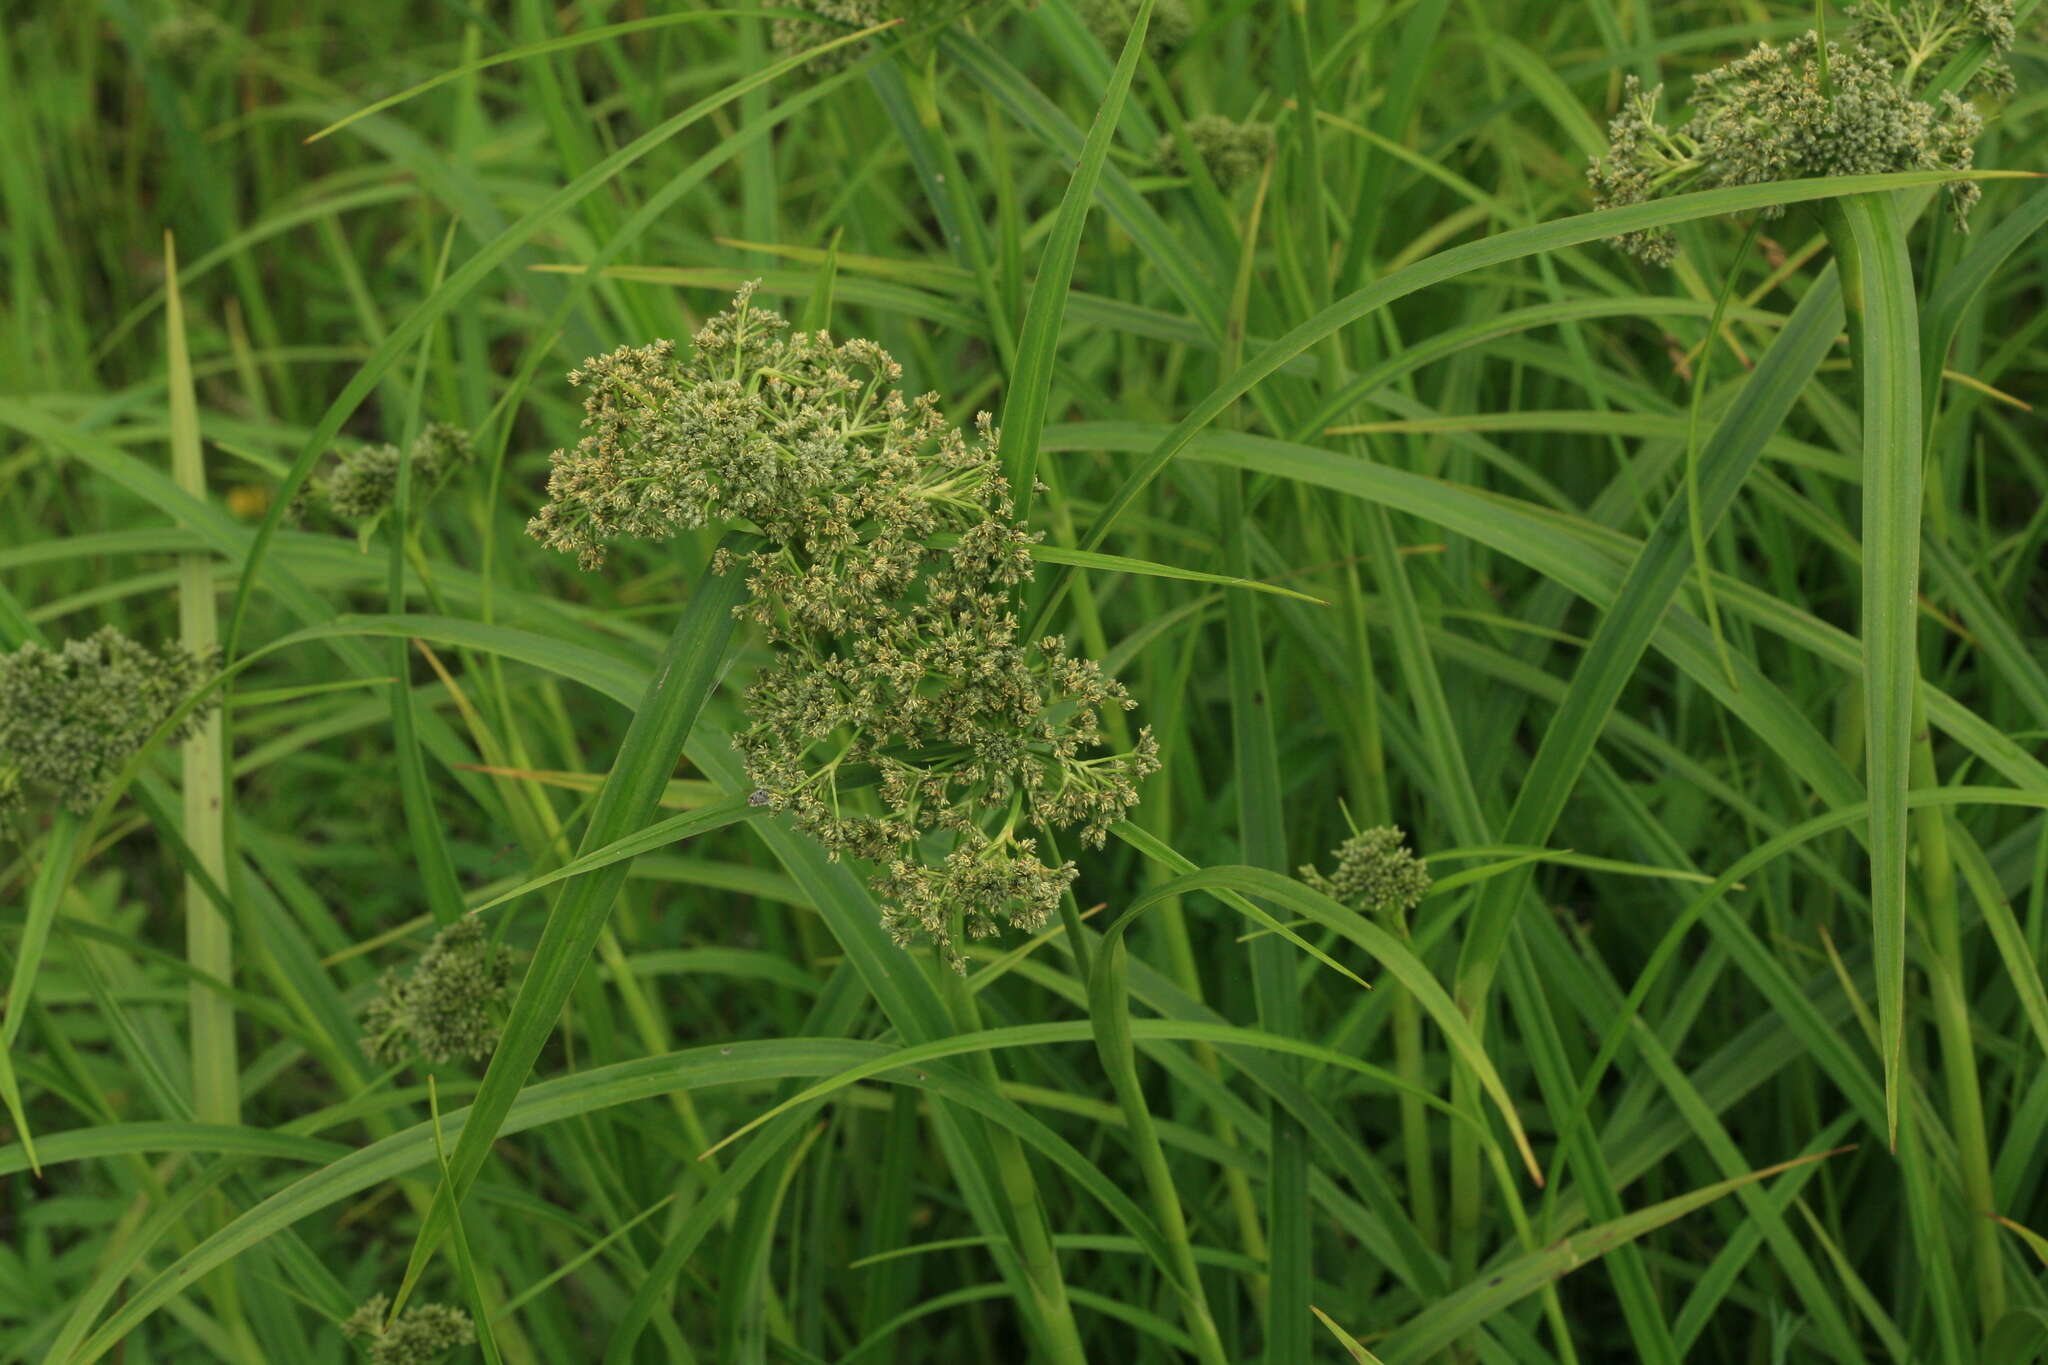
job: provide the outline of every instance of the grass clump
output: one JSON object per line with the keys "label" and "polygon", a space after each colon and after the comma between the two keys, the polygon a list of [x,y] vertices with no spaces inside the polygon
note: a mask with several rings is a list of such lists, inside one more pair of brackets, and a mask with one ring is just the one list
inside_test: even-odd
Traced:
{"label": "grass clump", "polygon": [[2022,1362],[2048,1309],[2048,976],[2048,512],[2042,190],[2041,0],[1153,4],[1147,48],[1124,64],[1133,0],[826,0],[769,10],[642,4],[344,6],[327,0],[130,0],[10,12],[0,67],[0,800],[15,811],[0,851],[0,1361],[1183,1365]]}

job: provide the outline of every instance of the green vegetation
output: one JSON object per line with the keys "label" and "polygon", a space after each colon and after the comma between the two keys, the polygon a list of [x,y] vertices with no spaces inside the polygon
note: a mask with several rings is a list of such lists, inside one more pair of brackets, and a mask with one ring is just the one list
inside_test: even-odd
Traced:
{"label": "green vegetation", "polygon": [[8,13],[0,48],[0,1362],[1158,1363],[2029,1362],[2048,1354],[2048,473],[2039,415],[2048,270],[2038,0],[1687,1],[815,0],[773,7],[95,0]]}

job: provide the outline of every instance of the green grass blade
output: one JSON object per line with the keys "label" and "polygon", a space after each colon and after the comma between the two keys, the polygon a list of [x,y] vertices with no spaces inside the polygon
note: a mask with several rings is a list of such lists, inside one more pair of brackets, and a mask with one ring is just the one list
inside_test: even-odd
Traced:
{"label": "green grass blade", "polygon": [[1026,311],[1001,418],[999,458],[1010,488],[1017,521],[1028,522],[1037,482],[1038,445],[1052,395],[1055,363],[1082,234],[1146,38],[1154,0],[1141,0],[1120,57],[1053,220]]}

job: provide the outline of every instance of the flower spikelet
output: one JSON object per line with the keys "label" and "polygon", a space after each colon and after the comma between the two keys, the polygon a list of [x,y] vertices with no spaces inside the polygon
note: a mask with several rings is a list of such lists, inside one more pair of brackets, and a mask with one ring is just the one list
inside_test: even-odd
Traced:
{"label": "flower spikelet", "polygon": [[[152,651],[109,626],[53,650],[29,642],[10,654],[0,654],[0,821],[25,809],[31,797],[46,799],[77,814],[88,814],[142,743],[199,685],[218,664],[215,656],[202,656],[174,644]],[[185,718],[169,738],[174,742],[187,738],[217,701],[210,697]]]}
{"label": "flower spikelet", "polygon": [[[1077,6],[1082,21],[1097,40],[1113,57],[1121,51],[1138,14],[1138,0],[1080,0]],[[1193,33],[1194,23],[1185,0],[1156,0],[1146,30],[1145,49],[1158,60],[1169,57],[1183,47]]]}
{"label": "flower spikelet", "polygon": [[[849,32],[870,27],[891,17],[895,7],[883,0],[802,0],[789,8],[800,8],[818,17],[814,19],[782,18],[775,20],[771,31],[774,47],[786,54],[801,52]],[[811,59],[806,65],[813,71],[823,74],[838,70],[862,54],[862,44],[849,43],[838,47]]]}
{"label": "flower spikelet", "polygon": [[508,953],[494,949],[485,936],[481,920],[466,916],[441,930],[407,976],[387,970],[365,1014],[365,1049],[375,1060],[398,1061],[410,1048],[431,1063],[482,1059],[494,1049],[500,1032],[499,1012],[510,982],[512,966]]}
{"label": "flower spikelet", "polygon": [[[1961,13],[1983,7],[1946,0],[1909,0],[1895,6],[1863,5],[1850,44],[1822,44],[1813,32],[1781,45],[1762,44],[1742,58],[1695,77],[1689,118],[1668,127],[1657,113],[1661,88],[1646,91],[1634,77],[1626,79],[1621,106],[1609,125],[1609,148],[1588,169],[1596,207],[1620,207],[1689,191],[1808,178],[1925,170],[1969,170],[1983,119],[1971,103],[1947,91],[1933,103],[1914,94],[1916,80],[1929,74],[1924,53],[1917,61],[1889,22],[1908,9]],[[1623,234],[1616,244],[1648,262],[1667,264],[1675,255],[1675,239],[1667,228]],[[1960,225],[1981,193],[1974,181],[1950,184],[1951,202]],[[1927,40],[1944,49],[1950,40],[1937,34]],[[1959,21],[1954,32],[1978,31]]]}
{"label": "flower spikelet", "polygon": [[1844,7],[1853,23],[1849,33],[1849,44],[1866,47],[1899,69],[1903,85],[1915,89],[1923,75],[1938,73],[1949,61],[1982,40],[1990,54],[1961,89],[1960,94],[2011,95],[2016,85],[2007,57],[2016,39],[2014,0],[1859,0]]}
{"label": "flower spikelet", "polygon": [[[1225,194],[1256,178],[1277,146],[1273,125],[1262,121],[1236,121],[1222,115],[1210,114],[1190,119],[1185,126],[1185,140]],[[1162,174],[1185,174],[1182,143],[1168,138],[1159,145],[1157,168]]]}
{"label": "flower spikelet", "polygon": [[[390,508],[396,497],[401,464],[400,447],[389,443],[361,447],[341,454],[327,477],[308,479],[294,496],[286,517],[296,524],[315,503],[323,501],[333,516],[367,533]],[[451,424],[435,422],[426,426],[410,446],[412,505],[420,505],[474,458],[470,433]]]}
{"label": "flower spikelet", "polygon": [[468,1314],[459,1309],[432,1303],[407,1307],[387,1325],[385,1318],[389,1303],[386,1295],[378,1294],[366,1301],[341,1325],[345,1337],[366,1343],[372,1365],[431,1365],[452,1350],[472,1344],[476,1340],[474,1327]]}
{"label": "flower spikelet", "polygon": [[985,414],[966,430],[950,423],[933,394],[907,398],[896,386],[901,368],[873,342],[794,332],[742,290],[731,309],[704,325],[686,358],[663,342],[587,362],[574,378],[587,388],[584,440],[556,457],[547,503],[529,528],[536,537],[594,568],[618,538],[657,538],[716,522],[758,530],[764,546],[718,566],[745,575],[748,597],[737,613],[762,628],[773,655],[744,694],[748,722],[734,738],[759,804],[787,813],[831,853],[869,862],[887,925],[900,943],[928,937],[957,966],[956,926],[971,935],[1042,926],[1075,874],[1072,863],[1046,861],[1031,830],[1073,829],[1091,847],[1137,802],[1137,784],[1158,766],[1155,741],[1142,731],[1128,752],[1111,752],[1104,719],[1135,705],[1124,687],[1056,636],[1028,638],[1016,616],[1011,591],[1032,577],[1034,535],[1015,523],[996,430]]}
{"label": "flower spikelet", "polygon": [[1404,915],[1422,901],[1433,883],[1428,869],[1406,845],[1406,834],[1397,826],[1378,826],[1353,835],[1335,850],[1336,868],[1327,876],[1311,865],[1298,870],[1301,881],[1337,901],[1362,910],[1383,914]]}

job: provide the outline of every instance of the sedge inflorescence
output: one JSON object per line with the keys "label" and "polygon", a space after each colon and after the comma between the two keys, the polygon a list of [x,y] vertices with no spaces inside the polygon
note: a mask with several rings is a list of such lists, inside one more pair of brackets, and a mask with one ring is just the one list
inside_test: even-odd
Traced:
{"label": "sedge inflorescence", "polygon": [[[317,505],[367,538],[396,499],[403,454],[398,446],[387,443],[360,447],[337,454],[333,468],[323,477],[308,478],[295,496],[287,517],[296,524]],[[410,446],[412,505],[420,506],[474,458],[470,433],[449,423],[428,424]]]}
{"label": "sedge inflorescence", "polygon": [[1361,831],[1344,841],[1334,852],[1335,866],[1327,876],[1312,865],[1299,868],[1299,877],[1305,884],[1339,902],[1372,913],[1403,915],[1415,908],[1428,893],[1433,881],[1426,865],[1406,846],[1406,834],[1397,826],[1378,826]]}
{"label": "sedge inflorescence", "polygon": [[[1219,188],[1227,194],[1256,178],[1276,149],[1274,125],[1261,121],[1240,121],[1212,113],[1188,120],[1184,129],[1185,145],[1205,167]],[[1182,142],[1169,138],[1159,143],[1155,168],[1162,174],[1175,175],[1188,173]]]}
{"label": "sedge inflorescence", "polygon": [[[1084,24],[1103,47],[1113,56],[1121,52],[1139,11],[1138,0],[1080,0],[1076,7]],[[1156,0],[1149,18],[1145,41],[1146,50],[1156,59],[1165,59],[1184,46],[1193,33],[1194,23],[1185,0]]]}
{"label": "sedge inflorescence", "polygon": [[407,1307],[387,1323],[388,1297],[380,1293],[371,1297],[340,1325],[344,1335],[365,1345],[372,1365],[432,1365],[454,1350],[476,1341],[474,1325],[465,1311],[435,1303]]}
{"label": "sedge inflorescence", "polygon": [[[1922,170],[1969,170],[1983,117],[1965,95],[2009,91],[2013,79],[2002,58],[2013,42],[2012,0],[1872,0],[1852,7],[1853,23],[1843,42],[1825,42],[1813,31],[1782,45],[1762,44],[1744,57],[1695,77],[1690,117],[1667,126],[1657,113],[1662,87],[1645,90],[1633,75],[1626,80],[1621,107],[1609,125],[1609,149],[1588,170],[1596,207],[1604,209],[1646,202],[1669,194],[1795,179]],[[1927,81],[1946,59],[1981,38],[1994,55],[1961,90],[1923,98]],[[1677,251],[1673,233],[1660,227],[1617,237],[1621,248],[1651,263],[1668,264]],[[1960,225],[1981,194],[1974,181],[1951,183],[1951,204]]]}
{"label": "sedge inflorescence", "polygon": [[[31,642],[0,658],[0,833],[34,802],[54,804],[81,816],[90,812],[143,743],[198,687],[218,662],[175,644],[152,650],[109,626],[53,650]],[[190,736],[215,701],[211,698],[189,713],[169,737],[174,743]]]}
{"label": "sedge inflorescence", "polygon": [[745,573],[749,596],[737,612],[763,629],[774,656],[744,694],[749,723],[735,738],[759,803],[788,813],[832,853],[869,861],[888,929],[901,945],[927,937],[958,967],[957,930],[974,936],[1042,926],[1077,873],[1072,862],[1047,861],[1031,831],[1074,828],[1093,847],[1137,800],[1137,783],[1158,766],[1149,731],[1125,752],[1110,752],[1103,718],[1135,705],[1122,686],[1054,635],[1026,638],[1011,593],[1032,577],[1034,535],[1018,525],[986,413],[966,432],[948,421],[933,394],[907,399],[896,387],[901,368],[874,342],[792,332],[778,315],[752,306],[749,288],[698,333],[687,357],[667,343],[612,352],[570,376],[588,390],[584,440],[555,457],[547,504],[530,525],[534,536],[594,569],[618,538],[661,538],[712,523],[745,525],[764,543],[716,566]]}
{"label": "sedge inflorescence", "polygon": [[509,955],[487,941],[481,920],[465,916],[439,931],[408,974],[386,971],[365,1014],[365,1050],[373,1059],[392,1063],[414,1050],[427,1061],[439,1064],[462,1059],[477,1060],[489,1055],[499,1038],[502,1005],[510,983],[512,967]]}

